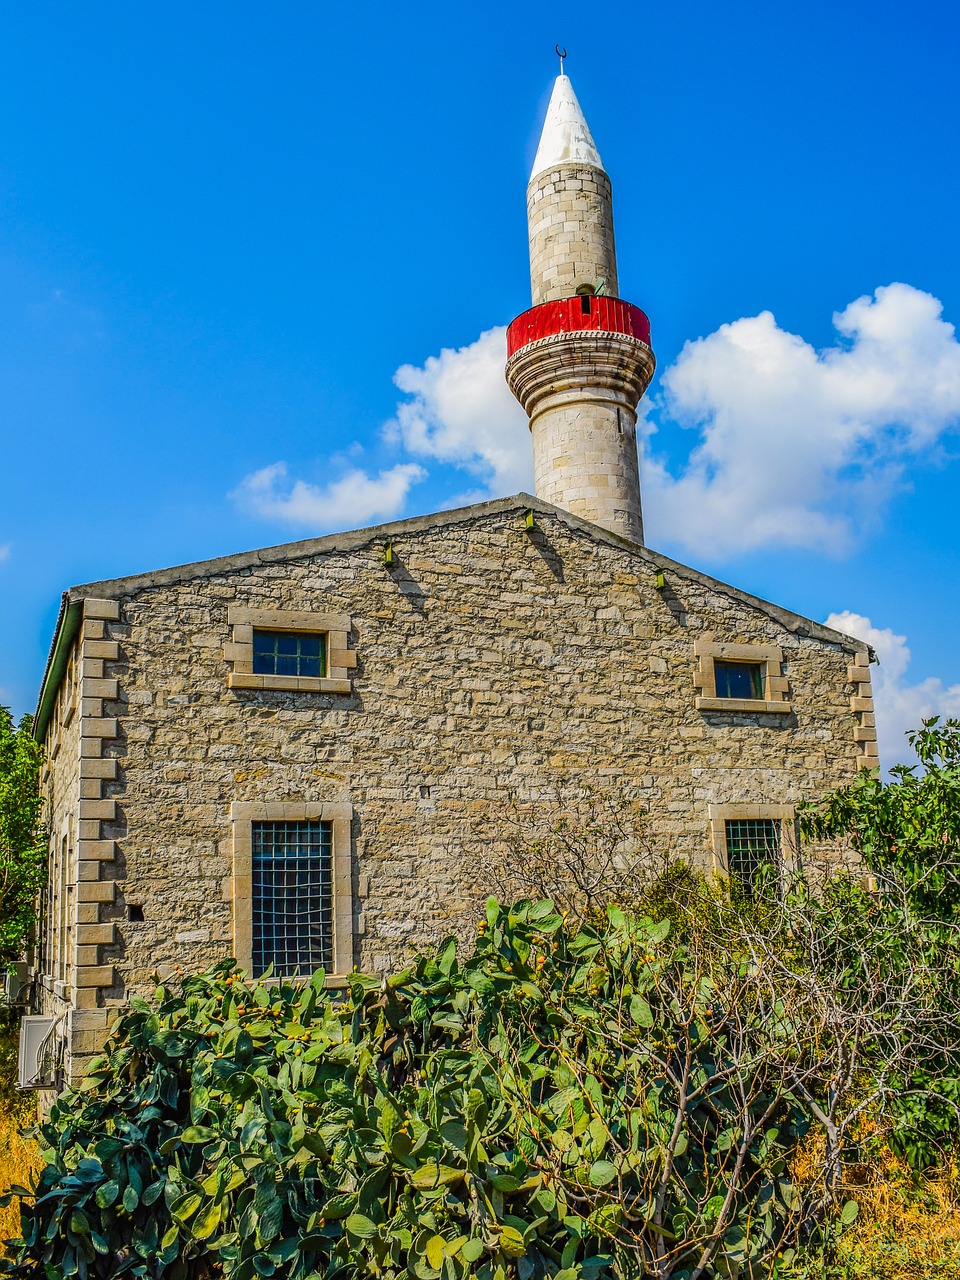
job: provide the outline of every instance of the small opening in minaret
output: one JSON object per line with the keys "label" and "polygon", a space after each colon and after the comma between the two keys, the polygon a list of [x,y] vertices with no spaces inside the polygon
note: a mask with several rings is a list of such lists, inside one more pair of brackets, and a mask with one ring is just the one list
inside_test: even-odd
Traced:
{"label": "small opening in minaret", "polygon": [[587,294],[580,294],[581,310],[582,314],[587,315],[591,314],[591,295]]}
{"label": "small opening in minaret", "polygon": [[134,922],[144,922],[144,913],[142,905],[132,904],[128,904],[127,909],[127,916],[129,921]]}

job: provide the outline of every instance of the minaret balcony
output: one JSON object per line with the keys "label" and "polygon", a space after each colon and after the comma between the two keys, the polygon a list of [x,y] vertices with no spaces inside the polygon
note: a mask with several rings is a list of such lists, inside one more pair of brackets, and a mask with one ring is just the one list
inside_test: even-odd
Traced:
{"label": "minaret balcony", "polygon": [[558,334],[582,331],[601,331],[628,335],[650,346],[650,321],[643,311],[619,298],[601,295],[579,294],[574,296],[541,304],[526,311],[513,320],[507,331],[507,351],[508,359],[524,347],[541,339]]}

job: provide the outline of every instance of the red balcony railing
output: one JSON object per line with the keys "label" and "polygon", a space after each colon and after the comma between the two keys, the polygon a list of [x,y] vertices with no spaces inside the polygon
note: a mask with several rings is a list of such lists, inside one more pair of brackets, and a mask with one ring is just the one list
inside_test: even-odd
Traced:
{"label": "red balcony railing", "polygon": [[507,332],[507,348],[508,358],[521,348],[535,341],[554,334],[587,330],[599,330],[630,335],[650,345],[650,323],[645,313],[638,308],[618,298],[592,295],[577,295],[572,297],[553,301],[536,306],[518,316],[510,325]]}

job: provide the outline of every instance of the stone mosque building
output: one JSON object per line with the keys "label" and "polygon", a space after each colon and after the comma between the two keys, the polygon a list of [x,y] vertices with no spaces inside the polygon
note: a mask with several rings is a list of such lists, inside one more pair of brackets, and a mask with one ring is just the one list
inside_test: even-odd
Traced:
{"label": "stone mosque building", "polygon": [[530,802],[560,786],[591,783],[649,811],[649,835],[667,849],[745,876],[769,847],[792,848],[795,805],[877,765],[867,646],[658,554],[644,545],[635,429],[637,405],[655,371],[648,317],[619,294],[610,182],[567,76],[555,84],[527,193],[533,306],[509,326],[506,376],[530,419],[537,493],[70,589],[65,593],[39,700],[35,729],[46,750],[45,787],[51,838],[46,927],[35,979],[36,1002],[74,1077],[101,1044],[119,1006],[161,966],[199,967],[233,954],[244,967],[290,973],[324,967],[333,986],[352,968],[383,970],[414,944],[453,930],[475,903],[466,867],[513,795]]}

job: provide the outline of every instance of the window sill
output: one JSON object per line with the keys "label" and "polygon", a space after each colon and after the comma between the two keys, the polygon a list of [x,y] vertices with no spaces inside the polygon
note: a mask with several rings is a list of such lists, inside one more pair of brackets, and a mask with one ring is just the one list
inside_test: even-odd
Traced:
{"label": "window sill", "polygon": [[704,696],[698,696],[695,700],[696,710],[776,714],[786,714],[792,711],[791,702],[754,699],[721,698]]}
{"label": "window sill", "polygon": [[328,678],[261,675],[234,671],[228,674],[227,684],[229,688],[272,691],[325,693],[352,693],[352,681],[348,678]]}

